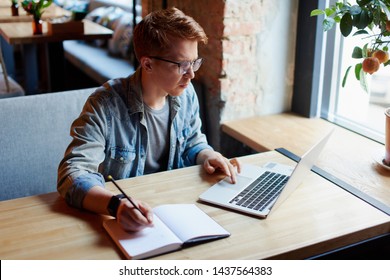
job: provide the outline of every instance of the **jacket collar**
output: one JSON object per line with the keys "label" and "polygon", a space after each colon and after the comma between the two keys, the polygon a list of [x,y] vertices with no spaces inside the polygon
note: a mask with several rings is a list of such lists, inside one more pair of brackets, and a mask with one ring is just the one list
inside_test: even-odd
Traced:
{"label": "jacket collar", "polygon": [[[141,81],[142,74],[141,67],[138,67],[135,73],[129,77],[129,82],[128,91],[126,94],[126,104],[129,109],[129,114],[131,115],[137,113],[141,113],[143,116],[144,110],[144,106],[142,94],[142,79]],[[179,110],[181,102],[179,97],[167,96],[170,103],[171,113],[175,113]]]}

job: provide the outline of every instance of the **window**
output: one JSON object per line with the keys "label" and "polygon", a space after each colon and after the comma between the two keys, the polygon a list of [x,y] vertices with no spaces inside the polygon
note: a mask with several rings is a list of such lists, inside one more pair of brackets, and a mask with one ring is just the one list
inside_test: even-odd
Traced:
{"label": "window", "polygon": [[[346,38],[342,37],[338,25],[330,31],[326,32],[322,32],[323,36],[322,47],[317,58],[320,62],[321,66],[316,69],[321,72],[318,76],[319,82],[319,90],[321,97],[318,104],[321,117],[359,133],[380,142],[384,143],[385,118],[384,113],[385,108],[390,106],[390,67],[384,67],[381,64],[381,69],[368,78],[368,83],[370,87],[370,93],[366,93],[361,87],[359,83],[354,76],[354,65],[359,62],[351,56],[354,47],[358,45],[363,46],[368,39],[363,40],[363,36],[350,36]],[[352,64],[345,87],[340,86],[346,70]],[[319,22],[317,29],[322,29],[322,17],[318,17]],[[325,2],[337,2],[334,0],[329,1],[319,1],[325,8]]]}

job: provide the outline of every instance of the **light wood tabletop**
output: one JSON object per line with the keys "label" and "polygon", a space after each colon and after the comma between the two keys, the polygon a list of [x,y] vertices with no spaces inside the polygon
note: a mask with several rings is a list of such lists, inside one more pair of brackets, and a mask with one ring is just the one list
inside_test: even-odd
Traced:
{"label": "light wood tabletop", "polygon": [[[17,16],[12,16],[11,10],[10,5],[11,7],[10,1],[6,1],[8,5],[2,2],[0,2],[0,23],[15,22],[31,22],[33,19],[32,15],[27,14],[27,12],[23,9],[21,5],[19,5],[19,15]],[[65,16],[69,17],[71,16],[71,12],[64,9],[54,4],[51,4],[45,11],[42,15],[42,19],[45,20],[62,17]]]}
{"label": "light wood tabletop", "polygon": [[43,21],[43,34],[34,36],[31,22],[26,22],[0,23],[0,32],[3,52],[7,54],[5,57],[7,68],[10,68],[9,72],[16,73],[14,57],[14,46],[20,43],[22,50],[22,63],[24,83],[24,88],[27,94],[32,94],[44,92],[59,91],[64,89],[65,63],[64,52],[62,42],[66,40],[84,40],[86,41],[99,39],[102,40],[110,39],[113,34],[113,30],[88,20],[83,19],[83,32],[59,33],[48,34],[48,23]]}
{"label": "light wood tabletop", "polygon": [[[156,257],[157,259],[302,259],[386,233],[390,233],[390,216],[380,211],[314,173],[310,174],[302,185],[277,209],[266,219],[261,219],[202,203],[198,201],[198,196],[223,177],[219,175],[207,175],[200,166],[186,168],[116,181],[129,195],[147,202],[153,207],[163,204],[176,203],[194,203],[232,234],[230,237],[194,246]],[[53,193],[0,202],[0,259],[119,259],[124,257],[102,227],[102,222],[106,217],[70,208],[58,194]],[[292,166],[296,163],[276,151],[242,157],[241,162],[262,165],[272,160]],[[115,191],[115,187],[111,183],[107,183],[108,188]]]}
{"label": "light wood tabletop", "polygon": [[301,156],[317,141],[326,134],[326,132],[335,127],[335,130],[316,165],[320,168],[350,185],[361,192],[390,207],[390,171],[378,164],[384,155],[384,145],[320,118],[307,118],[291,113],[283,113],[274,115],[260,116],[226,122],[222,126],[222,131],[258,152],[273,150],[279,148],[284,148],[299,156]]}
{"label": "light wood tabletop", "polygon": [[70,33],[48,34],[47,31],[47,22],[43,22],[43,34],[39,35],[33,35],[32,22],[0,23],[0,34],[8,44],[12,45],[17,44],[31,44],[40,43],[61,42],[65,40],[85,40],[104,39],[108,39],[112,37],[113,31],[101,25],[85,19],[83,20],[84,24],[84,33]]}

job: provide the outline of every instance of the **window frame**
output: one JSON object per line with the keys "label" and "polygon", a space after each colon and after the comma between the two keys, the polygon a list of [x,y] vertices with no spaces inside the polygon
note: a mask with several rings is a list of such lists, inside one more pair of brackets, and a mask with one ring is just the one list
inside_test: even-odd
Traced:
{"label": "window frame", "polygon": [[[292,103],[292,112],[308,117],[319,117],[362,135],[380,143],[384,143],[384,134],[371,130],[365,126],[336,114],[332,112],[336,112],[338,89],[344,74],[341,68],[341,59],[343,43],[343,38],[336,28],[324,32],[322,26],[323,17],[319,16],[315,17],[310,17],[310,12],[314,9],[324,9],[338,0],[301,1],[299,3],[297,39],[297,48],[294,83],[294,91]],[[313,48],[313,51],[309,51],[308,48]]]}

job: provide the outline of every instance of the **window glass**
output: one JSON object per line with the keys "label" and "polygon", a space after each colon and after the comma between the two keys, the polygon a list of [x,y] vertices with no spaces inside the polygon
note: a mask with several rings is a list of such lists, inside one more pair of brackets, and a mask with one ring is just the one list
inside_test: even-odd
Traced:
{"label": "window glass", "polygon": [[[362,46],[370,40],[367,35],[351,36],[345,38],[341,36],[338,24],[333,32],[327,32],[323,35],[328,37],[325,52],[325,59],[322,61],[328,65],[325,69],[323,80],[324,87],[323,92],[322,113],[322,117],[383,143],[384,141],[385,118],[384,111],[386,107],[390,107],[390,67],[385,67],[381,64],[380,70],[372,75],[368,75],[367,81],[369,92],[365,92],[356,78],[354,71],[355,64],[362,61],[352,58],[352,53],[355,46]],[[351,66],[345,86],[342,88],[342,81],[346,71],[349,66]],[[335,86],[328,86],[332,84]]]}

